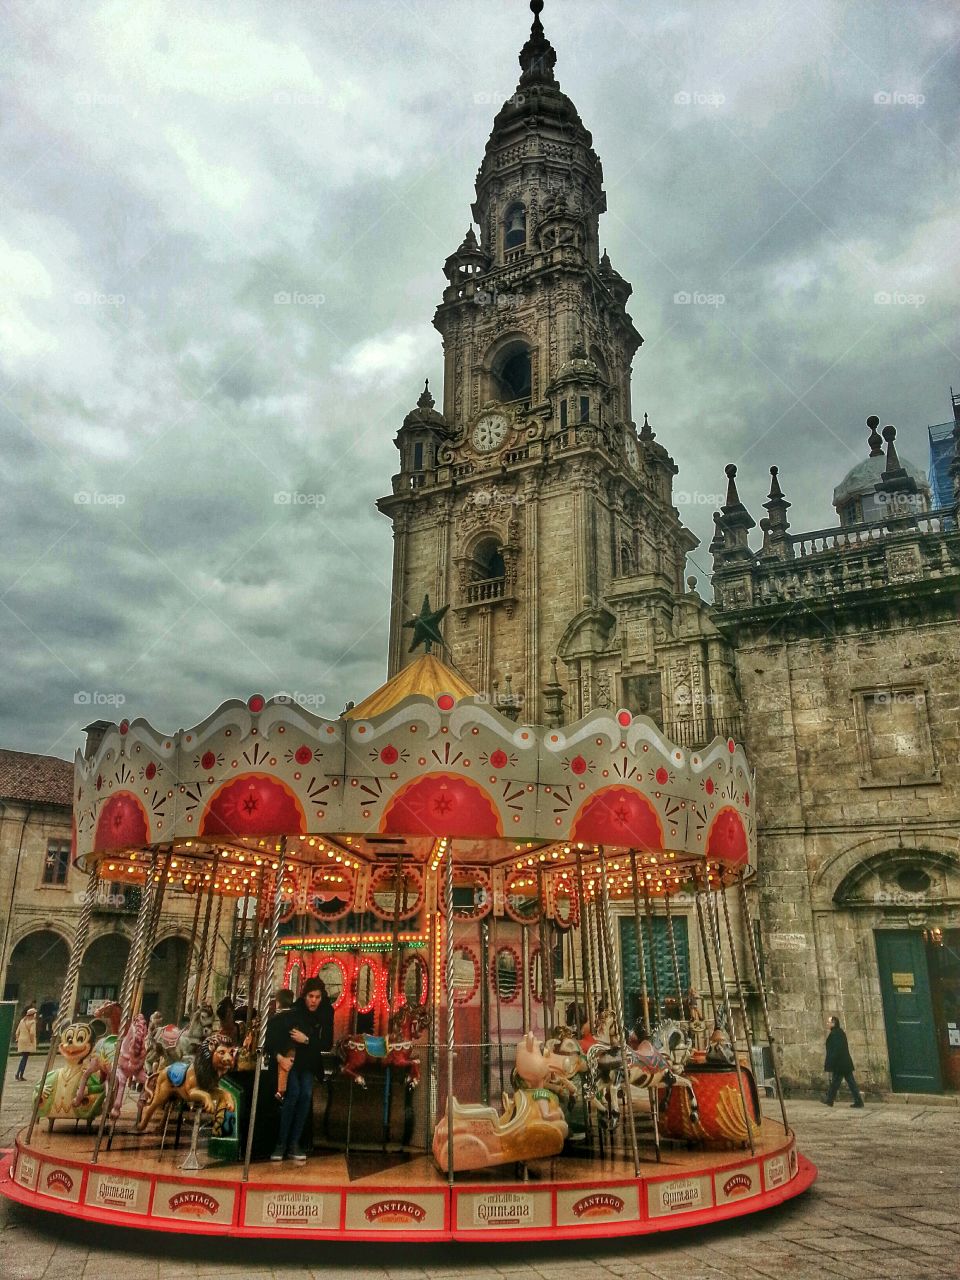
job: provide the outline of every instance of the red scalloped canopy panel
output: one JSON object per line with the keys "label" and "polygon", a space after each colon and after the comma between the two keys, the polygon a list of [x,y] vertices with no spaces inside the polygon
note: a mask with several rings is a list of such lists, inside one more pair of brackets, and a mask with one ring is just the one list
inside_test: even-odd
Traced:
{"label": "red scalloped canopy panel", "polygon": [[143,846],[150,841],[148,818],[144,807],[136,795],[127,791],[117,791],[105,802],[99,813],[94,841],[94,852],[110,852]]}
{"label": "red scalloped canopy panel", "polygon": [[261,774],[244,774],[224,784],[208,802],[197,834],[208,837],[231,837],[306,834],[306,822],[302,808],[295,794],[279,781]]}
{"label": "red scalloped canopy panel", "polygon": [[497,810],[488,794],[474,782],[454,775],[433,774],[412,781],[403,787],[392,799],[385,810],[379,829],[381,833],[411,836],[417,835],[482,838],[499,837],[503,834]]}
{"label": "red scalloped canopy panel", "polygon": [[718,860],[730,866],[739,866],[748,862],[749,850],[747,834],[741,817],[734,808],[724,807],[716,816],[709,830],[707,842],[707,856]]}
{"label": "red scalloped canopy panel", "polygon": [[613,786],[604,789],[586,801],[574,820],[569,838],[587,843],[625,846],[655,853],[664,849],[663,834],[659,817],[650,801],[640,792],[621,786]]}

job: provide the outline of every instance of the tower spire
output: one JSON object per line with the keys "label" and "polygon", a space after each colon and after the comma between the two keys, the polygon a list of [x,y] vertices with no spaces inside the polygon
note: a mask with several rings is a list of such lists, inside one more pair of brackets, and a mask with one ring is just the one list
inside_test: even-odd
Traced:
{"label": "tower spire", "polygon": [[556,53],[546,36],[540,18],[544,5],[543,0],[530,0],[530,8],[534,16],[530,34],[519,55],[519,61],[522,71],[520,85],[537,82],[556,83],[553,71],[557,58]]}

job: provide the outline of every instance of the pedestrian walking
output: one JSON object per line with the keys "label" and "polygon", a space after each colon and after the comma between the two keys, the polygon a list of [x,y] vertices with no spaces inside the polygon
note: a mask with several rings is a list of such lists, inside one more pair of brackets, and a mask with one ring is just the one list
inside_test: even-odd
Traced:
{"label": "pedestrian walking", "polygon": [[853,1098],[853,1108],[863,1108],[864,1101],[854,1076],[854,1065],[849,1049],[847,1037],[841,1026],[837,1017],[831,1016],[828,1023],[824,1069],[831,1077],[826,1096],[823,1100],[827,1106],[833,1106],[842,1081],[846,1083]]}
{"label": "pedestrian walking", "polygon": [[24,1073],[31,1053],[37,1050],[37,1009],[32,1004],[25,1012],[17,1027],[16,1032],[17,1051],[22,1055],[14,1078],[19,1081],[24,1081],[25,1077]]}

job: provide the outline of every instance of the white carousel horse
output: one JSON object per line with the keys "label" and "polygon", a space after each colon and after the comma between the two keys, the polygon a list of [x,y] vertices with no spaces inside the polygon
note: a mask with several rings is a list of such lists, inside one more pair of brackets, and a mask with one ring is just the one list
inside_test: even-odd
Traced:
{"label": "white carousel horse", "polygon": [[676,1084],[689,1091],[691,1119],[696,1123],[699,1115],[696,1096],[692,1081],[682,1073],[693,1048],[692,1041],[680,1023],[670,1020],[660,1024],[649,1037],[633,1048],[596,1042],[587,1049],[587,1067],[591,1095],[598,1108],[598,1118],[603,1125],[612,1130],[619,1123],[621,1094],[625,1088],[631,1088],[631,1101],[639,1105],[646,1090],[666,1086],[667,1096]]}

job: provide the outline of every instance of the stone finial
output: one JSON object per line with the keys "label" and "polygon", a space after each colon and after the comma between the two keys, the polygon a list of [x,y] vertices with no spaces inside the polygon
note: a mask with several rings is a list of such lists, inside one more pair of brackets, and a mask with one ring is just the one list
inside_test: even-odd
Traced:
{"label": "stone finial", "polygon": [[896,429],[893,425],[886,425],[881,434],[887,445],[886,462],[880,480],[875,487],[878,503],[886,503],[888,508],[886,522],[896,519],[907,519],[916,509],[916,502],[919,489],[916,481],[901,464],[895,445]]}
{"label": "stone finial", "polygon": [[472,225],[467,228],[461,248],[472,250],[479,249],[479,245]]}
{"label": "stone finial", "polygon": [[872,415],[866,420],[866,424],[870,430],[870,434],[868,440],[870,447],[870,457],[882,456],[882,441],[878,429],[880,420],[876,415]]}
{"label": "stone finial", "polygon": [[765,517],[759,521],[759,527],[762,533],[762,539],[761,555],[765,556],[771,554],[771,522],[769,518]]}
{"label": "stone finial", "polygon": [[543,0],[531,0],[530,7],[534,17],[530,34],[519,55],[519,61],[522,71],[521,84],[537,81],[548,83],[556,83],[553,71],[557,58],[556,53],[546,36],[540,18],[543,7]]}
{"label": "stone finial", "polygon": [[692,575],[687,577],[686,582],[688,589],[691,594],[695,594],[698,583],[698,578]]}
{"label": "stone finial", "polygon": [[612,264],[607,251],[605,247],[599,263],[601,273],[602,272],[607,273],[612,271]]}
{"label": "stone finial", "polygon": [[728,481],[726,501],[722,509],[724,540],[723,555],[724,559],[749,559],[751,554],[748,543],[748,532],[755,527],[755,522],[740,499],[736,484],[737,466],[731,463],[724,468]]}
{"label": "stone finial", "polygon": [[766,521],[761,521],[760,526],[764,530],[764,550],[785,559],[793,556],[793,545],[787,536],[790,526],[786,516],[787,511],[791,505],[785,498],[778,479],[779,469],[776,465],[770,467],[771,485],[768,499],[763,505],[768,514]]}
{"label": "stone finial", "polygon": [[640,434],[640,439],[646,441],[653,441],[655,438],[655,434],[649,422],[648,416],[647,412],[644,412],[643,425]]}
{"label": "stone finial", "polygon": [[563,703],[566,693],[558,678],[557,664],[559,660],[558,656],[553,656],[551,660],[552,677],[542,690],[546,723],[552,727],[559,727],[563,722]]}
{"label": "stone finial", "polygon": [[896,428],[891,424],[883,427],[882,436],[887,445],[886,458],[886,465],[883,476],[903,471],[895,446]]}
{"label": "stone finial", "polygon": [[418,399],[417,404],[419,408],[433,409],[435,405],[435,401],[429,390],[429,380],[425,379],[424,388]]}
{"label": "stone finial", "polygon": [[742,506],[736,485],[736,478],[738,469],[735,464],[731,463],[725,466],[724,470],[728,480],[725,506],[732,508]]}

